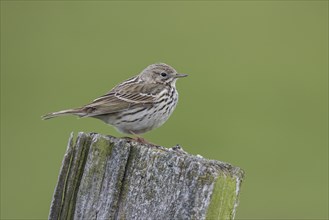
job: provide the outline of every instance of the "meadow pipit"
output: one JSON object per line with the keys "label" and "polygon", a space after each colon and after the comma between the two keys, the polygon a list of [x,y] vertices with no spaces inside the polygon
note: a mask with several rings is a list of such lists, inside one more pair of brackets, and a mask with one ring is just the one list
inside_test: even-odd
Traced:
{"label": "meadow pipit", "polygon": [[175,69],[168,65],[163,63],[151,64],[143,70],[140,74],[125,81],[116,86],[106,94],[96,99],[91,103],[79,108],[64,110],[47,114],[41,118],[48,119],[59,116],[71,114],[81,117],[91,117],[99,119],[113,126],[122,133],[131,134],[141,134],[161,126],[169,117],[173,113],[178,101],[178,93],[175,84],[177,79],[188,75],[178,73]]}

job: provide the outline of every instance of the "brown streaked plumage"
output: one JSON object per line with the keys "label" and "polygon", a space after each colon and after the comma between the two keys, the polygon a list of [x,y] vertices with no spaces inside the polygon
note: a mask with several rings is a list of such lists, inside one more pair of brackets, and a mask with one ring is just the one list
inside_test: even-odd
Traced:
{"label": "brown streaked plumage", "polygon": [[79,108],[65,110],[44,115],[42,119],[48,119],[59,116],[66,115],[76,115],[82,117],[93,117],[101,120],[108,124],[112,125],[120,131],[129,134],[141,134],[151,130],[160,126],[169,118],[175,108],[178,101],[178,93],[175,84],[178,78],[188,76],[185,74],[179,74],[175,69],[168,65],[163,63],[148,65],[140,74],[121,83],[115,87],[106,94],[96,99],[91,103]]}

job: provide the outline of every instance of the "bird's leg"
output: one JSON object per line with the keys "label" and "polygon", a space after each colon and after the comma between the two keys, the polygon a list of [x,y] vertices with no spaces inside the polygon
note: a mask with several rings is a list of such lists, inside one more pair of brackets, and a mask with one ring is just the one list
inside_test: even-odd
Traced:
{"label": "bird's leg", "polygon": [[156,144],[150,142],[138,135],[131,131],[129,132],[135,137],[133,139],[138,142],[145,144],[147,144],[156,146],[158,145],[154,145]]}

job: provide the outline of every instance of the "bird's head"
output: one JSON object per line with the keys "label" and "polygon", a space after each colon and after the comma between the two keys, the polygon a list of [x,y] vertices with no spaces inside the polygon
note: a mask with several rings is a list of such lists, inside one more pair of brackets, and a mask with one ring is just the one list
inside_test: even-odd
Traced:
{"label": "bird's head", "polygon": [[188,75],[179,73],[172,67],[166,64],[162,63],[155,63],[157,64],[152,64],[145,68],[139,75],[142,80],[147,83],[153,83],[166,84],[170,85],[175,86],[175,83],[178,78],[185,77]]}

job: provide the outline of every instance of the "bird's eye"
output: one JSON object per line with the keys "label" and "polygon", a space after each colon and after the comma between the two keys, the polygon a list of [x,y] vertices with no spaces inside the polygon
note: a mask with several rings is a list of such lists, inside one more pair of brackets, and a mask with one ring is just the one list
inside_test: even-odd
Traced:
{"label": "bird's eye", "polygon": [[166,77],[167,75],[167,73],[163,72],[162,72],[159,74],[163,77]]}

